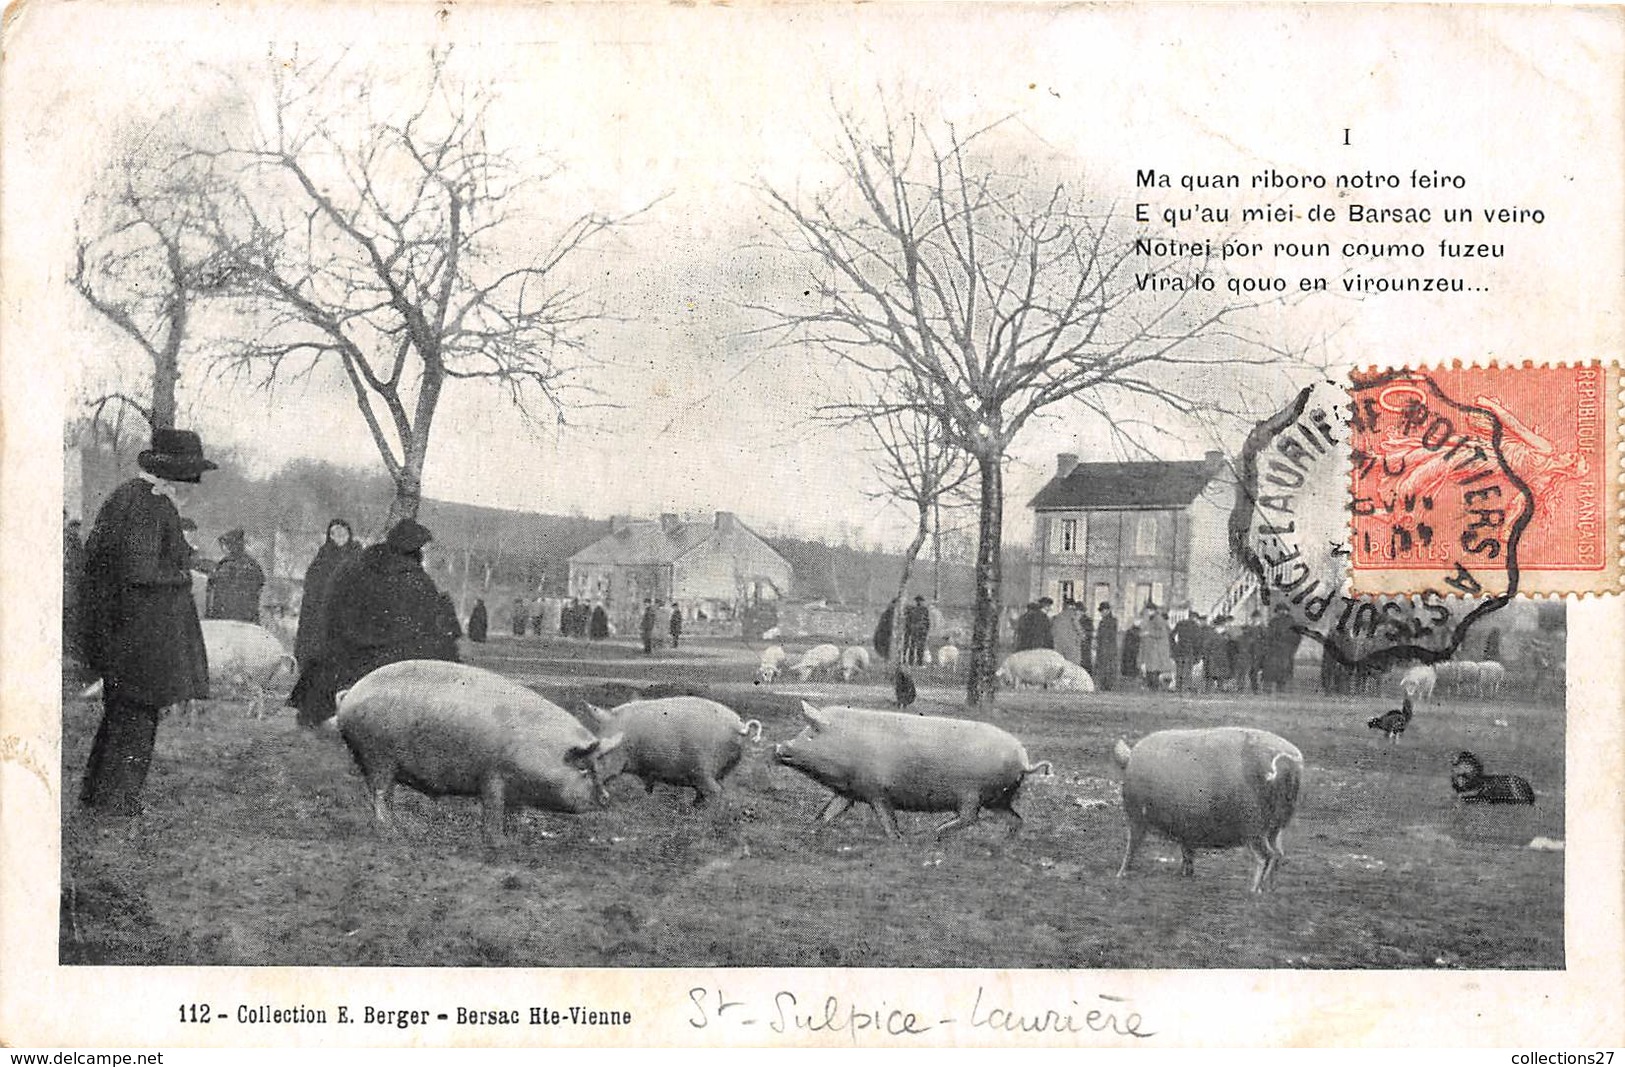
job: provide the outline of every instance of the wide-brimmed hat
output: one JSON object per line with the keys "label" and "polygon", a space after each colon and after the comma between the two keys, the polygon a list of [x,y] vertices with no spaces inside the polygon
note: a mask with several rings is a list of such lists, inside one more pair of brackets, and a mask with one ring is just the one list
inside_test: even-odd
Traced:
{"label": "wide-brimmed hat", "polygon": [[433,539],[429,530],[412,519],[404,519],[391,528],[386,535],[385,542],[390,548],[398,552],[407,553],[418,551]]}
{"label": "wide-brimmed hat", "polygon": [[200,436],[193,431],[164,429],[154,430],[150,448],[141,452],[137,458],[138,466],[144,471],[164,480],[189,483],[199,483],[202,472],[218,469],[218,465],[204,457]]}

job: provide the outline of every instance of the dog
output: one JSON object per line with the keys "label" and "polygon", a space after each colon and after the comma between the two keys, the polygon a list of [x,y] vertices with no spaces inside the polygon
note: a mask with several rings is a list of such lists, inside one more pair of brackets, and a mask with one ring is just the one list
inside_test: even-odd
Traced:
{"label": "dog", "polygon": [[1451,785],[1460,800],[1464,801],[1503,804],[1535,804],[1536,793],[1526,779],[1515,775],[1486,775],[1480,760],[1472,752],[1460,751],[1452,764]]}

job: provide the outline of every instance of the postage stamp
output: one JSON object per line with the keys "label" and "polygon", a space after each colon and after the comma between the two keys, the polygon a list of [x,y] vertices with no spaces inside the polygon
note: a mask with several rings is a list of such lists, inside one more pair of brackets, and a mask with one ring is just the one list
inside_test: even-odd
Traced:
{"label": "postage stamp", "polygon": [[1614,364],[1526,365],[1461,366],[1364,372],[1352,377],[1349,426],[1351,457],[1351,592],[1405,595],[1436,587],[1464,595],[1604,593],[1621,591],[1619,368]]}

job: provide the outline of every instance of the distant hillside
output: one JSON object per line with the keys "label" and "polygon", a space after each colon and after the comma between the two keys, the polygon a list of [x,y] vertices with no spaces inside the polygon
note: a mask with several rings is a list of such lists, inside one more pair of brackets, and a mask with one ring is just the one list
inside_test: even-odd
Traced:
{"label": "distant hillside", "polygon": [[[199,544],[206,555],[217,555],[216,539],[229,528],[244,528],[252,553],[288,596],[323,540],[330,519],[345,518],[364,542],[380,540],[393,489],[386,475],[314,461],[298,461],[265,478],[251,478],[231,455],[215,456],[222,469],[210,473],[194,493],[185,512],[199,525]],[[609,520],[498,509],[425,498],[418,517],[436,535],[425,561],[438,583],[468,608],[474,596],[561,595],[566,591],[568,557],[610,532]],[[796,574],[794,601],[820,600],[865,610],[882,605],[895,593],[902,556],[787,537],[768,537],[767,541],[790,562]],[[83,511],[87,527],[103,500],[123,480],[134,475],[136,446],[113,449],[106,442],[85,447],[82,457]],[[946,608],[968,608],[972,602],[973,570],[967,563],[944,563],[941,568],[941,604]],[[1025,547],[1005,553],[1006,604],[1025,601],[1027,579]],[[928,547],[912,573],[912,592],[933,597],[934,572]]]}

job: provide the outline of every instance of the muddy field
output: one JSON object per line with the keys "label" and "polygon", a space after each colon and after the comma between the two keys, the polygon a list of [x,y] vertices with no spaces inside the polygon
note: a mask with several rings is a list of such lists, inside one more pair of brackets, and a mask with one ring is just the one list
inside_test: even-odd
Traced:
{"label": "muddy field", "polygon": [[[404,836],[391,840],[375,830],[359,774],[337,733],[302,734],[276,699],[267,718],[251,718],[247,700],[212,700],[195,719],[165,719],[140,819],[83,819],[72,808],[100,705],[67,697],[64,710],[61,962],[71,964],[620,967],[720,966],[1110,968],[1562,968],[1564,853],[1526,848],[1533,837],[1564,838],[1563,710],[1551,704],[1459,702],[1424,708],[1396,747],[1364,725],[1394,700],[1311,695],[1178,697],[1135,691],[1098,694],[1005,693],[989,718],[1022,739],[1033,759],[1054,761],[1056,777],[1029,780],[1018,803],[1027,827],[1014,839],[992,818],[939,845],[929,829],[947,816],[901,814],[907,840],[893,844],[862,809],[816,835],[809,823],[828,793],[752,748],[715,809],[693,809],[689,792],[616,780],[611,811],[580,816],[525,813],[499,852],[480,844],[478,802],[398,792]],[[1199,854],[1194,879],[1179,876],[1178,848],[1154,838],[1129,879],[1114,878],[1125,840],[1111,743],[1169,726],[1252,725],[1279,732],[1304,751],[1308,770],[1277,893],[1260,898],[1246,893],[1252,863],[1243,850]],[[734,640],[645,657],[625,642],[601,646],[505,639],[480,649],[477,662],[522,681],[585,718],[582,701],[617,703],[646,690],[703,692],[764,723],[767,743],[799,731],[799,700],[886,707],[889,684],[750,683],[756,653]],[[1449,761],[1463,747],[1534,782],[1540,801],[1533,809],[1459,806],[1449,790]],[[922,671],[919,707],[929,714],[965,714],[960,683]]]}

